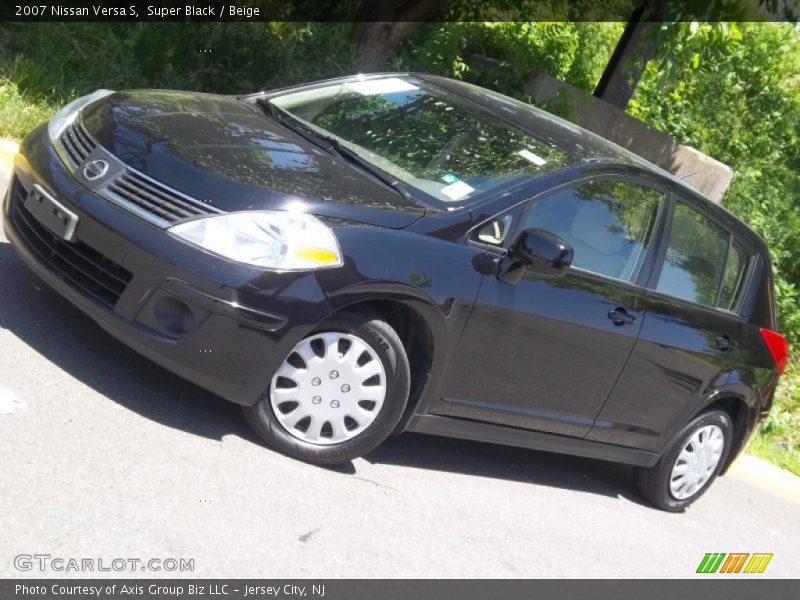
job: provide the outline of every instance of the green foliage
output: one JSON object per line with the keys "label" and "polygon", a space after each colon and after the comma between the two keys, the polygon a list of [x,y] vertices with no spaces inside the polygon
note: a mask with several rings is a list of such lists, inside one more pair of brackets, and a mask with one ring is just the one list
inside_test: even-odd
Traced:
{"label": "green foliage", "polygon": [[44,101],[31,101],[21,94],[17,85],[5,77],[0,76],[0,137],[6,136],[14,138],[19,138],[42,122],[50,118],[54,109]]}
{"label": "green foliage", "polygon": [[[47,106],[51,111],[69,99],[101,87],[112,89],[153,87],[239,93],[354,72],[357,58],[353,23],[45,23],[0,25],[0,76],[17,86],[16,94],[29,105]],[[420,23],[386,68],[432,72],[460,78],[526,100],[523,85],[526,75],[542,70],[591,92],[622,30],[622,23]],[[0,121],[0,135],[17,136],[32,124],[24,118],[16,119],[12,113]],[[495,63],[488,64],[481,58],[488,57]]]}
{"label": "green foliage", "polygon": [[649,64],[628,109],[632,115],[731,166],[735,174],[723,204],[758,231],[770,246],[777,277],[777,299],[782,330],[794,345],[800,342],[800,208],[800,172],[800,37],[792,25],[775,23],[711,24],[679,23],[665,27],[664,48],[656,60]]}
{"label": "green foliage", "polygon": [[[240,93],[353,72],[356,54],[352,41],[352,23],[18,23],[0,25],[0,81],[4,86],[0,136],[19,136],[71,98],[102,87],[112,89],[139,88],[171,88],[228,93]],[[19,115],[10,105],[11,94],[27,106],[38,108]]]}
{"label": "green foliage", "polygon": [[422,23],[403,44],[392,63],[393,68],[429,72],[463,79],[524,100],[529,100],[522,89],[527,75],[542,71],[569,82],[587,91],[592,91],[604,68],[622,31],[623,23],[555,22],[465,22],[461,23]]}
{"label": "green foliage", "polygon": [[472,0],[443,0],[434,13],[432,20],[456,22],[515,22],[553,22],[584,21],[588,22],[607,21],[621,22],[629,18],[640,4],[641,0],[606,0],[601,3],[596,0],[572,0],[568,3],[561,0],[494,0],[490,2],[476,2]]}

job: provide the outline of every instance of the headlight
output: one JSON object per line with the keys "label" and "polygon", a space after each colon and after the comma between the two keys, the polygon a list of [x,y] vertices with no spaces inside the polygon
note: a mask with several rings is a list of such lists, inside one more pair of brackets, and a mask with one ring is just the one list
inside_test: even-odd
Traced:
{"label": "headlight", "polygon": [[104,97],[113,93],[113,90],[100,89],[91,94],[80,97],[67,104],[52,117],[48,124],[48,134],[51,142],[55,141],[63,131],[74,119],[80,109],[94,101]]}
{"label": "headlight", "polygon": [[266,211],[239,212],[197,219],[173,226],[168,231],[184,240],[221,256],[243,263],[281,271],[298,271],[341,266],[343,262],[338,243],[331,229],[314,216],[303,213]]}

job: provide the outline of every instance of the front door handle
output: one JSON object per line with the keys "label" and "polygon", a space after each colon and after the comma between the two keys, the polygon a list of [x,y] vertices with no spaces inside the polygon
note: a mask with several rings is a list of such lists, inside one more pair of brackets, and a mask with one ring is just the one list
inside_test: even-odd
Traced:
{"label": "front door handle", "polygon": [[718,338],[717,337],[716,344],[718,349],[722,351],[730,351],[736,348],[737,344],[729,335],[725,334]]}
{"label": "front door handle", "polygon": [[636,317],[628,312],[624,307],[617,307],[608,312],[608,318],[611,319],[614,325],[620,326],[626,324],[634,324],[636,321]]}

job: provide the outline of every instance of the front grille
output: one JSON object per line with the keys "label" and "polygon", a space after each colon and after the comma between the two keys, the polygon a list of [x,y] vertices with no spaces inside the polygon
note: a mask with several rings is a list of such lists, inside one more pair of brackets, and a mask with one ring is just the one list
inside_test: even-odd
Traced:
{"label": "front grille", "polygon": [[[63,132],[57,141],[63,150],[62,158],[75,176],[91,189],[111,202],[140,217],[163,228],[168,227],[183,220],[223,212],[215,208],[160,183],[124,164],[101,146],[89,133],[79,116]],[[81,169],[91,154],[92,158],[104,160],[117,167],[109,169],[112,174],[95,182],[89,181],[82,175]]]}
{"label": "front grille", "polygon": [[75,119],[70,125],[66,127],[60,138],[61,143],[74,168],[78,168],[97,145],[89,134],[79,119]]}
{"label": "front grille", "polygon": [[27,193],[15,178],[12,182],[10,201],[10,216],[17,232],[24,240],[29,249],[36,253],[42,261],[71,285],[110,308],[114,307],[134,275],[130,272],[81,241],[67,242],[58,237],[34,218],[24,205]]}
{"label": "front grille", "polygon": [[172,224],[185,219],[213,213],[214,211],[208,207],[196,205],[190,200],[167,187],[128,169],[112,179],[107,185],[107,190],[122,199],[166,222]]}

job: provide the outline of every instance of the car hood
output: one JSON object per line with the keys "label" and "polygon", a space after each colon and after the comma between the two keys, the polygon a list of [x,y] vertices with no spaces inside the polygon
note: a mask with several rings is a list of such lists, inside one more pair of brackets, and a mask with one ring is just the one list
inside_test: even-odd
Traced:
{"label": "car hood", "polygon": [[156,90],[139,90],[114,93],[84,108],[81,116],[87,129],[102,146],[131,167],[181,192],[227,212],[264,209],[284,210],[301,206],[305,212],[394,228],[406,228],[424,215],[425,208],[391,189],[349,163],[327,153],[281,124],[231,96]]}

